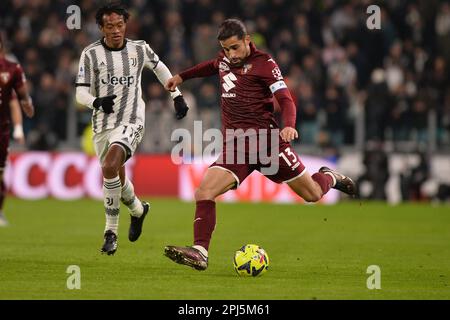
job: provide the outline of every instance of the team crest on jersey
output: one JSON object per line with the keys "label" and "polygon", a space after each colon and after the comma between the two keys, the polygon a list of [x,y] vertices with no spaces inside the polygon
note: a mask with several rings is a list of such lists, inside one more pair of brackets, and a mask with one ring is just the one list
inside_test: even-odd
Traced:
{"label": "team crest on jersey", "polygon": [[224,62],[221,61],[219,64],[219,70],[222,72],[230,71],[230,69],[228,65]]}
{"label": "team crest on jersey", "polygon": [[272,73],[275,79],[278,80],[283,80],[283,77],[281,72],[279,68],[277,67],[275,67],[272,71]]}
{"label": "team crest on jersey", "polygon": [[244,65],[242,69],[242,74],[247,74],[252,68],[252,64],[244,64]]}
{"label": "team crest on jersey", "polygon": [[137,65],[137,57],[130,57],[129,60],[130,60],[130,64],[132,67],[136,67]]}
{"label": "team crest on jersey", "polygon": [[6,72],[2,72],[1,74],[0,72],[0,81],[4,84],[8,83],[10,78],[10,73]]}

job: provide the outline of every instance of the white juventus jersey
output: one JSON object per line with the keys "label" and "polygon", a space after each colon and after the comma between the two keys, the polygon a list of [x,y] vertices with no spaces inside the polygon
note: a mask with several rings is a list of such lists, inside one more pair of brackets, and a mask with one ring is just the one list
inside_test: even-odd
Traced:
{"label": "white juventus jersey", "polygon": [[101,97],[115,94],[117,96],[114,100],[115,103],[113,107],[114,113],[107,114],[99,110],[94,110],[92,116],[92,125],[94,133],[98,133],[108,129],[113,129],[123,124],[135,124],[144,126],[145,116],[145,104],[142,98],[141,77],[143,67],[147,67],[153,70],[157,67],[159,60],[158,56],[144,40],[136,41],[125,39],[125,43],[122,48],[114,49],[107,47],[103,39],[86,47],[81,54],[79,65],[79,70],[76,82],[76,86],[88,86],[91,94],[95,97]]}

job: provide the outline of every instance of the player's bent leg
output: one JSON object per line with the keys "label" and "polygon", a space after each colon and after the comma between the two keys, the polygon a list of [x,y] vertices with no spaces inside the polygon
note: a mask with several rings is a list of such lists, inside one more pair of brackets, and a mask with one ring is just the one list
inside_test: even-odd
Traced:
{"label": "player's bent leg", "polygon": [[194,196],[196,201],[210,200],[214,201],[216,197],[226,192],[234,187],[238,182],[235,177],[231,172],[220,167],[212,167],[207,170],[199,186],[195,192]]}
{"label": "player's bent leg", "polygon": [[333,181],[333,183],[332,188],[333,188],[354,197],[356,194],[356,185],[352,179],[351,178],[340,173],[327,167],[322,167],[319,169],[319,173],[322,173],[331,177]]}
{"label": "player's bent leg", "polygon": [[300,177],[288,182],[288,184],[294,192],[295,192],[306,201],[311,202],[317,202],[332,188],[336,189],[354,197],[356,193],[356,187],[354,182],[348,177],[339,173],[338,172],[327,167],[323,167],[319,169],[319,171],[311,176],[306,172]]}
{"label": "player's bent leg", "polygon": [[211,238],[213,232],[216,224],[216,217],[215,198],[233,188],[238,182],[233,174],[229,171],[216,167],[208,169],[199,186],[195,193],[196,206],[196,210],[194,222],[194,245],[190,247],[166,246],[165,251],[165,255],[177,263],[189,266],[199,270],[205,270],[208,265],[208,251]]}
{"label": "player's bent leg", "polygon": [[123,147],[116,144],[112,144],[109,148],[104,160],[102,164],[102,169],[103,177],[109,179],[116,178],[120,179],[119,175],[119,171],[125,161],[125,153]]}
{"label": "player's bent leg", "polygon": [[215,201],[216,197],[226,192],[234,187],[237,183],[236,177],[231,172],[221,168],[222,167],[214,167],[208,169],[198,188],[195,192],[196,208],[194,223],[194,247],[202,251],[204,255],[207,255],[212,234],[215,228],[216,222],[216,205]]}
{"label": "player's bent leg", "polygon": [[295,179],[288,182],[287,183],[292,190],[303,199],[308,202],[315,202],[319,201],[322,197],[324,193],[320,185],[310,176],[308,172],[306,172],[300,176]]}
{"label": "player's bent leg", "polygon": [[109,255],[115,254],[117,247],[117,238],[119,219],[120,200],[122,187],[119,175],[119,170],[125,160],[125,154],[122,148],[116,145],[111,145],[108,150],[104,160],[102,164],[103,180],[104,203],[106,222],[105,226],[104,243],[100,251]]}
{"label": "player's bent leg", "polygon": [[122,183],[121,198],[122,203],[128,207],[130,214],[130,225],[128,235],[129,240],[132,242],[136,241],[141,236],[143,223],[150,209],[150,204],[144,201],[139,200],[135,194],[133,185],[130,180],[126,176],[125,172],[125,168],[126,167],[122,166],[119,171],[119,175]]}

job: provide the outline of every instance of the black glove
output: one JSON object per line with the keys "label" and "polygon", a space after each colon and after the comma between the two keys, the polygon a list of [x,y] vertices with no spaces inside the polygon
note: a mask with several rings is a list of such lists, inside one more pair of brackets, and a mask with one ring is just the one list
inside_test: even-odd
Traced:
{"label": "black glove", "polygon": [[114,104],[113,98],[114,99],[118,96],[114,95],[108,95],[110,96],[100,97],[96,98],[93,103],[93,107],[98,110],[101,106],[103,112],[107,114],[115,113],[114,112],[112,108]]}
{"label": "black glove", "polygon": [[176,113],[176,119],[180,120],[181,119],[185,117],[189,109],[182,95],[178,95],[174,100],[174,106]]}

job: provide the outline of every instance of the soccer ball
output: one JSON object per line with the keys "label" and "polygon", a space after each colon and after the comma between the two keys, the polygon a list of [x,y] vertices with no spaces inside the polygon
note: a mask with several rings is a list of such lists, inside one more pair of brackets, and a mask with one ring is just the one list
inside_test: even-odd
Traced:
{"label": "soccer ball", "polygon": [[250,276],[255,277],[261,275],[266,272],[269,266],[269,259],[268,255],[264,249],[257,245],[253,244],[248,244],[243,246],[235,253],[234,260],[234,267],[236,272],[241,276]]}

